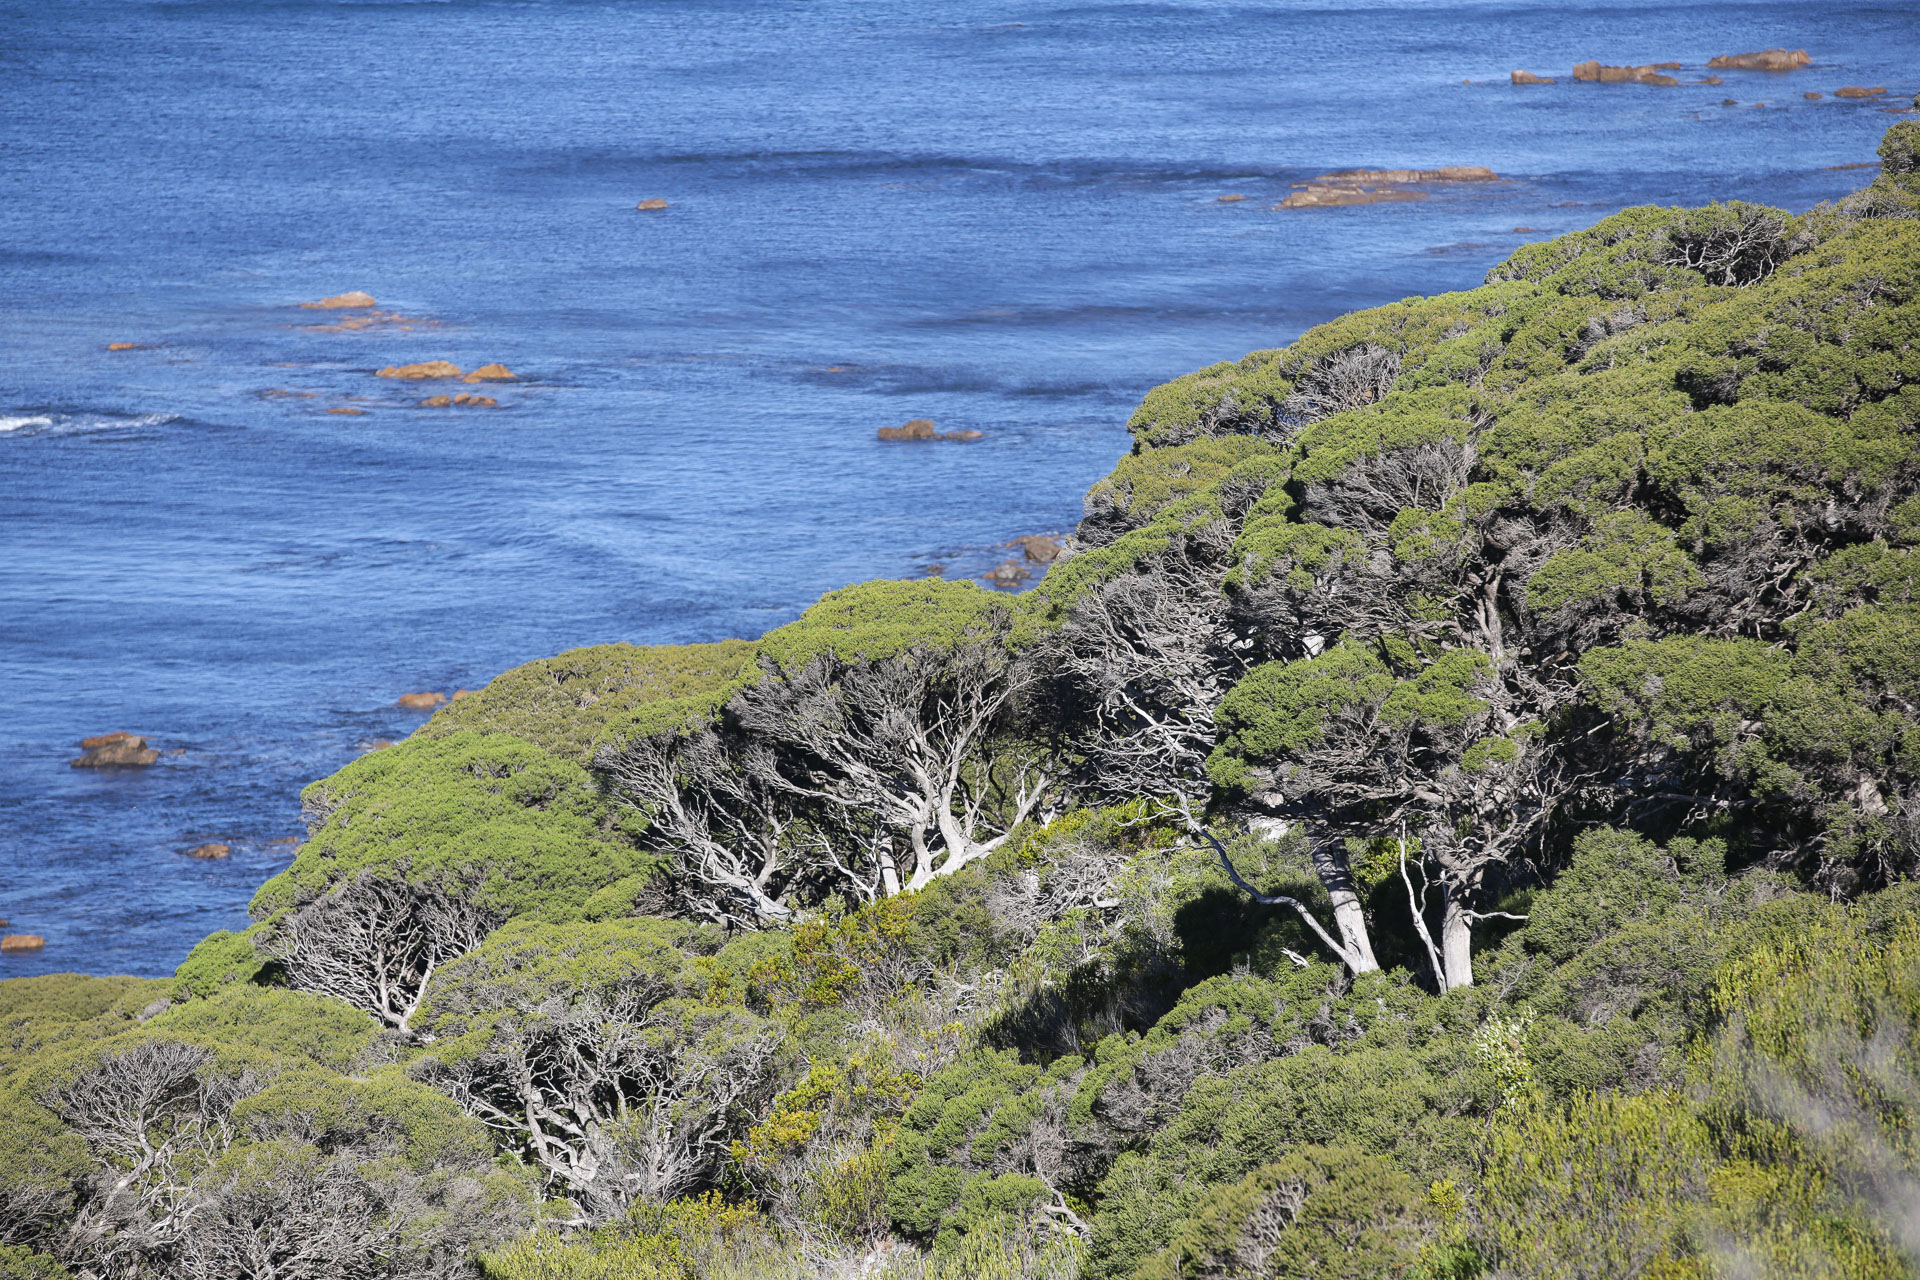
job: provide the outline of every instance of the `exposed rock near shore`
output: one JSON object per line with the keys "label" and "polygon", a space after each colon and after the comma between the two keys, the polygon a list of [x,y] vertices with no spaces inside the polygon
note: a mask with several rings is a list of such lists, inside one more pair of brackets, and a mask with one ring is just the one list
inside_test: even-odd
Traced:
{"label": "exposed rock near shore", "polygon": [[396,705],[403,708],[416,710],[431,709],[445,704],[448,700],[445,694],[437,692],[417,692],[402,694],[397,700]]}
{"label": "exposed rock near shore", "polygon": [[657,211],[667,209],[670,203],[664,199],[656,197],[641,201],[635,206],[637,211]]}
{"label": "exposed rock near shore", "polygon": [[914,419],[898,427],[882,427],[877,430],[877,438],[886,441],[928,441],[935,440],[968,441],[982,438],[983,433],[976,430],[964,430],[941,433],[930,419]]}
{"label": "exposed rock near shore", "polygon": [[1297,189],[1274,208],[1287,209],[1342,206],[1429,199],[1428,194],[1414,188],[1423,184],[1500,181],[1497,174],[1484,166],[1448,166],[1429,170],[1404,169],[1350,170],[1326,173],[1297,185]]}
{"label": "exposed rock near shore", "polygon": [[991,569],[982,578],[989,585],[1000,590],[1012,590],[1031,578],[1031,572],[1018,562],[1009,560]]}
{"label": "exposed rock near shore", "polygon": [[1603,83],[1635,83],[1664,86],[1678,85],[1679,80],[1662,72],[1681,68],[1681,63],[1671,62],[1633,66],[1619,66],[1603,64],[1594,59],[1573,66],[1572,75],[1576,81]]}
{"label": "exposed rock near shore", "polygon": [[1516,69],[1511,72],[1511,83],[1515,85],[1532,85],[1555,84],[1557,79],[1549,77],[1542,77],[1528,71]]}
{"label": "exposed rock near shore", "polygon": [[462,380],[467,383],[473,383],[491,381],[510,381],[516,379],[516,375],[503,364],[495,362],[486,364],[467,374]]}
{"label": "exposed rock near shore", "polygon": [[1059,557],[1064,549],[1062,543],[1056,538],[1046,535],[1030,535],[1015,539],[1004,545],[1022,547],[1026,559],[1039,564],[1050,564]]}
{"label": "exposed rock near shore", "polygon": [[1789,71],[1808,66],[1812,59],[1805,49],[1789,50],[1782,48],[1774,48],[1767,50],[1717,56],[1709,60],[1707,67],[1717,69],[1740,69],[1774,71]]}
{"label": "exposed rock near shore", "polygon": [[1884,95],[1887,91],[1884,86],[1875,87],[1845,86],[1834,91],[1834,97],[1848,99],[1867,99]]}
{"label": "exposed rock near shore", "polygon": [[82,755],[70,761],[70,767],[145,767],[158,760],[160,753],[157,749],[147,747],[146,738],[124,731],[88,737],[81,741]]}
{"label": "exposed rock near shore", "polygon": [[0,952],[25,952],[42,950],[45,945],[45,939],[37,935],[20,934],[0,937]]}
{"label": "exposed rock near shore", "polygon": [[435,380],[461,377],[463,372],[459,366],[447,361],[427,361],[398,366],[388,366],[378,370],[376,376],[384,378],[407,380]]}
{"label": "exposed rock near shore", "polygon": [[303,309],[318,309],[325,310],[373,308],[377,301],[370,295],[361,291],[350,291],[342,294],[300,304]]}
{"label": "exposed rock near shore", "polygon": [[216,842],[207,842],[182,851],[185,856],[202,860],[214,860],[227,858],[231,852],[231,848],[228,844]]}
{"label": "exposed rock near shore", "polygon": [[449,394],[442,393],[427,398],[420,402],[423,407],[497,407],[497,401],[491,397],[467,393]]}

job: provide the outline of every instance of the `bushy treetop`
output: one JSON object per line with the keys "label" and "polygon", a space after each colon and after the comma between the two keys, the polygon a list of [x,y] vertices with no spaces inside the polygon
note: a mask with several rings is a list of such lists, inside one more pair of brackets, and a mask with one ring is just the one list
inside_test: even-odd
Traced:
{"label": "bushy treetop", "polygon": [[500,917],[523,915],[559,920],[577,915],[596,890],[646,871],[652,861],[638,849],[586,769],[513,735],[462,731],[439,737],[417,737],[359,759],[303,793],[303,804],[323,820],[287,870],[264,885],[252,904],[257,919],[311,900],[331,887],[365,873],[469,896]]}
{"label": "bushy treetop", "polygon": [[438,737],[464,731],[513,734],[579,765],[587,765],[598,747],[708,716],[734,691],[751,667],[754,643],[740,639],[703,644],[648,646],[614,644],[576,649],[517,667],[497,677],[484,688],[442,707],[422,730],[423,736]]}

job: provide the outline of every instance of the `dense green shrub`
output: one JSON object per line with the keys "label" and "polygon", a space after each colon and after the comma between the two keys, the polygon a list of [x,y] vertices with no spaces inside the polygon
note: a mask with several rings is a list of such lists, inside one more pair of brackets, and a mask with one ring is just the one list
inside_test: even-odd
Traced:
{"label": "dense green shrub", "polygon": [[748,641],[728,640],[707,644],[663,646],[608,645],[577,649],[511,669],[482,688],[441,708],[421,731],[421,737],[439,737],[461,732],[504,733],[519,737],[576,764],[587,765],[600,746],[710,716],[731,694],[751,667],[755,645]]}
{"label": "dense green shrub", "polygon": [[595,891],[647,870],[651,864],[584,768],[511,735],[462,732],[441,737],[409,739],[391,748],[364,756],[303,794],[309,813],[324,816],[287,871],[263,885],[252,906],[257,919],[297,906],[364,872],[467,897],[499,918],[525,915],[552,920],[575,918]]}

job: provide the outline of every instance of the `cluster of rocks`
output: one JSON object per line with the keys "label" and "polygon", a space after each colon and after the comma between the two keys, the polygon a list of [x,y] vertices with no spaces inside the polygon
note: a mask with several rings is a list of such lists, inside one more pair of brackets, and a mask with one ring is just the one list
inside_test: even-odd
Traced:
{"label": "cluster of rocks", "polygon": [[[1572,79],[1579,82],[1602,83],[1633,83],[1658,86],[1677,86],[1682,81],[1667,73],[1682,69],[1683,63],[1673,61],[1636,65],[1613,65],[1590,60],[1575,65],[1571,72]],[[1707,62],[1708,69],[1728,69],[1774,71],[1791,71],[1810,65],[1810,55],[1804,50],[1774,49],[1717,56]],[[1557,83],[1556,79],[1517,69],[1511,73],[1510,82],[1515,85],[1540,85]],[[1720,77],[1709,75],[1697,83],[1715,85],[1722,82]]]}
{"label": "cluster of rocks", "polygon": [[1664,72],[1680,69],[1682,64],[1675,62],[1667,62],[1637,66],[1620,66],[1601,64],[1596,59],[1574,65],[1571,76],[1575,81],[1605,83],[1636,83],[1667,86],[1678,85],[1680,80]]}
{"label": "cluster of rocks", "polygon": [[391,379],[413,381],[459,379],[466,383],[514,381],[517,376],[504,365],[496,362],[483,365],[467,374],[457,364],[443,360],[435,360],[381,368],[375,376]]}
{"label": "cluster of rocks", "polygon": [[1010,559],[995,566],[982,576],[982,581],[993,588],[1001,590],[1014,590],[1032,578],[1033,573],[1028,564],[1050,565],[1067,553],[1065,546],[1057,536],[1037,533],[1016,538],[1002,545],[1009,548],[1019,548],[1023,554],[1019,560]]}
{"label": "cluster of rocks", "polygon": [[11,934],[0,937],[0,953],[18,953],[42,950],[45,945],[45,940],[42,936],[27,934]]}
{"label": "cluster of rocks", "polygon": [[1501,181],[1496,173],[1482,166],[1447,166],[1435,169],[1344,170],[1323,174],[1295,187],[1294,192],[1272,208],[1287,209],[1330,207],[1427,199],[1429,194],[1417,188],[1429,184]]}
{"label": "cluster of rocks", "polygon": [[880,427],[877,432],[877,439],[885,441],[930,441],[934,440],[969,441],[982,438],[983,433],[977,430],[964,430],[945,432],[938,431],[934,423],[928,419],[915,419],[897,427]]}
{"label": "cluster of rocks", "polygon": [[396,707],[412,710],[431,710],[452,701],[457,701],[468,696],[472,692],[464,688],[457,689],[450,695],[435,691],[404,693],[396,701]]}
{"label": "cluster of rocks", "polygon": [[497,401],[492,397],[467,393],[449,395],[443,393],[426,398],[419,403],[424,407],[497,407]]}
{"label": "cluster of rocks", "polygon": [[356,290],[301,304],[302,309],[356,312],[325,323],[305,326],[312,331],[357,331],[382,326],[411,330],[416,327],[435,327],[439,322],[404,315],[398,312],[377,310],[377,301],[370,294]]}
{"label": "cluster of rocks", "polygon": [[146,767],[156,762],[160,754],[159,750],[148,746],[144,737],[123,731],[119,731],[85,738],[80,743],[82,754],[69,762],[72,768]]}

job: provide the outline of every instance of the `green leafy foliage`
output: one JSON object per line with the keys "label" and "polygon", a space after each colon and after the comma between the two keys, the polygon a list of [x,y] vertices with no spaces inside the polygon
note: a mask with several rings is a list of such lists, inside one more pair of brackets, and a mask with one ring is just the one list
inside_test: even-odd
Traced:
{"label": "green leafy foliage", "polygon": [[578,765],[588,765],[599,746],[710,717],[750,672],[755,645],[750,641],[728,640],[707,644],[664,646],[606,645],[572,650],[509,670],[482,688],[441,708],[421,731],[423,737],[440,737],[463,732],[512,734]]}
{"label": "green leafy foliage", "polygon": [[595,893],[651,867],[587,770],[515,736],[462,731],[442,737],[415,738],[359,759],[306,792],[302,801],[325,817],[287,870],[264,885],[252,906],[259,918],[315,898],[329,887],[366,872],[471,898],[501,917],[524,915],[553,920],[578,916]]}

